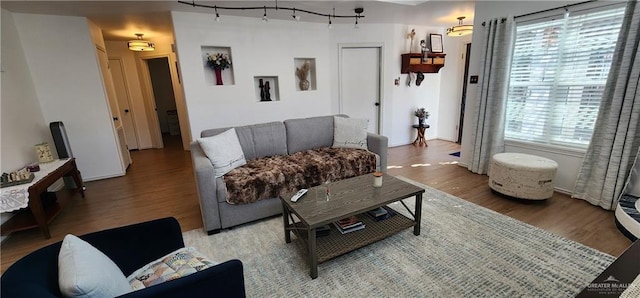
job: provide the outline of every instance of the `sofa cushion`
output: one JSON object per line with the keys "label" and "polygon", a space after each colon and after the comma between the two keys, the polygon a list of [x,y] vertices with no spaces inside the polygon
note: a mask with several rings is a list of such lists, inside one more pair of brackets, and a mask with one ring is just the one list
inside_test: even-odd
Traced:
{"label": "sofa cushion", "polygon": [[[244,155],[247,160],[276,155],[287,155],[287,147],[285,127],[282,122],[270,122],[259,124],[235,127],[236,132]],[[214,129],[205,130],[201,132],[201,137],[206,137],[220,134],[230,128],[218,128]]]}
{"label": "sofa cushion", "polygon": [[367,144],[367,132],[368,120],[366,119],[345,118],[339,117],[334,117],[334,130],[333,147],[368,149]]}
{"label": "sofa cushion", "polygon": [[292,154],[299,152],[322,147],[329,147],[333,144],[334,124],[333,116],[323,116],[317,117],[285,120],[284,124],[286,128],[286,145],[287,143],[288,154]]}
{"label": "sofa cushion", "polygon": [[62,242],[58,257],[58,282],[61,293],[66,297],[113,297],[125,294],[132,291],[126,278],[118,266],[112,260],[99,250],[83,240],[73,235],[67,234]]}
{"label": "sofa cushion", "polygon": [[213,266],[217,264],[201,254],[194,247],[183,247],[164,256],[148,264],[137,270],[126,278],[134,290],[138,290],[189,275]]}
{"label": "sofa cushion", "polygon": [[224,132],[213,136],[197,139],[203,151],[211,162],[214,168],[214,177],[220,177],[233,169],[246,164],[245,157],[234,128],[232,128]]}
{"label": "sofa cushion", "polygon": [[287,156],[275,156],[248,161],[246,165],[230,171],[224,178],[227,192],[226,199],[228,203],[233,204],[251,203],[259,200],[277,197],[281,194],[293,192],[301,188],[307,188],[321,184],[327,181],[335,181],[374,172],[376,168],[376,155],[366,150],[347,148],[336,148],[324,147],[318,149],[303,151]]}

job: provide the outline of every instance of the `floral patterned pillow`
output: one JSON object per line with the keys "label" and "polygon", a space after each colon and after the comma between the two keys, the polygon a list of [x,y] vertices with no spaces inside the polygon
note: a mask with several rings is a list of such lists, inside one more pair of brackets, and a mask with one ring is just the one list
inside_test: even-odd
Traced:
{"label": "floral patterned pillow", "polygon": [[200,271],[218,264],[201,255],[194,247],[186,247],[177,250],[165,256],[146,265],[132,273],[127,279],[134,291],[158,284],[166,281],[173,280]]}

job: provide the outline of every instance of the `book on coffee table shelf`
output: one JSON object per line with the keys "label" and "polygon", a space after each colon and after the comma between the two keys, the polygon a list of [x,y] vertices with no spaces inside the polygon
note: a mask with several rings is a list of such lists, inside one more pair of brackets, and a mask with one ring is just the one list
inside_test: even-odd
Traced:
{"label": "book on coffee table shelf", "polygon": [[325,225],[316,229],[316,237],[322,237],[330,235],[330,230],[331,230],[329,225]]}
{"label": "book on coffee table shelf", "polygon": [[350,217],[339,220],[333,223],[336,227],[340,233],[344,234],[363,229],[365,228],[365,224],[361,221],[355,216],[350,216]]}
{"label": "book on coffee table shelf", "polygon": [[395,215],[397,215],[396,214],[395,210],[387,206],[383,206],[369,211],[366,213],[375,221],[379,221],[387,219]]}

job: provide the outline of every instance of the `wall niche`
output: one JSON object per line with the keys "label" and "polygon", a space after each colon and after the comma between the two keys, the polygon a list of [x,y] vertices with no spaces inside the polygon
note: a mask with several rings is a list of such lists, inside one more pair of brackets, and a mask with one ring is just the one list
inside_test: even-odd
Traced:
{"label": "wall niche", "polygon": [[254,76],[254,87],[256,98],[258,102],[267,102],[280,101],[279,92],[279,87],[278,76]]}
{"label": "wall niche", "polygon": [[222,79],[222,85],[235,85],[234,70],[234,63],[233,58],[230,47],[218,46],[201,46],[201,56],[204,70],[204,74],[205,84],[212,86],[218,86],[217,82],[215,70],[208,66],[208,56],[216,57],[214,56],[219,53],[228,56],[231,63],[230,67],[225,69],[221,71]]}
{"label": "wall niche", "polygon": [[296,91],[306,91],[317,90],[316,77],[316,62],[315,58],[294,58],[294,67],[296,82]]}

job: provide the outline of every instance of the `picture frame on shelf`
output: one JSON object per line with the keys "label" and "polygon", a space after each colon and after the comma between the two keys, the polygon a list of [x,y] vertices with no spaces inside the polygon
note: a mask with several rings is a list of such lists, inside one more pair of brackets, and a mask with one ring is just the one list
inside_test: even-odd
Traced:
{"label": "picture frame on shelf", "polygon": [[431,33],[433,34],[429,34],[429,38],[431,47],[431,52],[434,53],[443,53],[443,47],[442,34],[435,34]]}

